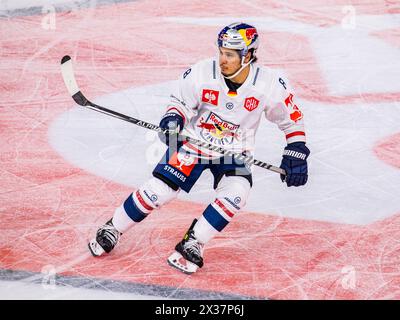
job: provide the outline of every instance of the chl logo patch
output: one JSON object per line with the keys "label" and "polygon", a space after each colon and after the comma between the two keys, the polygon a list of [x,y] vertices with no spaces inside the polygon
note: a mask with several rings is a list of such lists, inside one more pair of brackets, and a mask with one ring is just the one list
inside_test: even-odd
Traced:
{"label": "chl logo patch", "polygon": [[202,102],[217,106],[218,104],[219,91],[217,91],[209,89],[203,89],[202,96]]}
{"label": "chl logo patch", "polygon": [[259,100],[254,97],[248,97],[247,99],[246,97],[244,104],[244,108],[250,112],[254,110],[258,107],[259,103]]}

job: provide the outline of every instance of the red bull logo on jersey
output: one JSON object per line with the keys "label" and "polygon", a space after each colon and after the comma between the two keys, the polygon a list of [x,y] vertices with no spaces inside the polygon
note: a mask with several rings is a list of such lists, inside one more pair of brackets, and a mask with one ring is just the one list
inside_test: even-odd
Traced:
{"label": "red bull logo on jersey", "polygon": [[254,97],[248,97],[247,99],[246,97],[244,104],[244,108],[250,112],[254,110],[258,107],[259,103],[259,100]]}
{"label": "red bull logo on jersey", "polygon": [[197,122],[197,127],[202,129],[200,133],[203,138],[208,141],[214,144],[221,145],[231,144],[236,136],[237,138],[237,132],[240,126],[224,120],[217,115],[211,112],[205,121],[203,117]]}
{"label": "red bull logo on jersey", "polygon": [[208,89],[203,89],[202,94],[202,102],[217,106],[218,104],[219,91]]}

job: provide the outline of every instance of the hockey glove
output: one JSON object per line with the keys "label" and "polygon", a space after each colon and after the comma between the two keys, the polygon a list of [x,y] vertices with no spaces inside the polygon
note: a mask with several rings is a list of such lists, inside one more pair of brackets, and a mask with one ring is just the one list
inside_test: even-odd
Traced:
{"label": "hockey glove", "polygon": [[284,150],[283,155],[282,161],[280,167],[286,171],[286,178],[283,174],[281,177],[282,182],[286,181],[288,187],[293,186],[298,186],[305,185],[308,178],[308,174],[307,159],[310,153],[304,142],[295,142],[287,145]]}
{"label": "hockey glove", "polygon": [[175,134],[165,134],[161,132],[158,133],[160,140],[168,146],[170,146],[170,144],[174,142],[176,146],[177,142],[178,134],[182,131],[184,124],[184,119],[179,114],[173,113],[166,113],[162,118],[160,122],[159,127],[164,130],[177,131],[177,133]]}

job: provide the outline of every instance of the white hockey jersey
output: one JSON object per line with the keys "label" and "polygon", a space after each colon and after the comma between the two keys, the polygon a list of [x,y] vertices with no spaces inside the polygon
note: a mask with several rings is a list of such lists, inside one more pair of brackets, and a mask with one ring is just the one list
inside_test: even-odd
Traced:
{"label": "white hockey jersey", "polygon": [[[197,63],[185,72],[179,82],[178,91],[173,93],[167,108],[168,113],[174,112],[180,114],[184,119],[184,129],[182,134],[237,153],[253,154],[255,142],[255,137],[262,115],[279,127],[285,134],[287,142],[305,141],[305,135],[303,119],[303,115],[293,100],[293,93],[286,81],[270,68],[254,64],[250,64],[250,71],[246,80],[237,90],[236,94],[230,91],[221,73],[218,60],[210,58]],[[220,157],[221,154],[186,143],[183,147],[188,151],[198,153],[205,157]]]}

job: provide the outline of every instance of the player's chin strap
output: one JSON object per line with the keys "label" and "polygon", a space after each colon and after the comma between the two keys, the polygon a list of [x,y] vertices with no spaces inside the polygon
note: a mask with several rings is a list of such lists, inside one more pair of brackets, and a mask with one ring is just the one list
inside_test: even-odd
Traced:
{"label": "player's chin strap", "polygon": [[244,63],[244,61],[245,57],[243,55],[241,62],[241,66],[233,75],[227,76],[226,76],[222,74],[224,78],[229,79],[231,79],[235,77],[246,67],[254,60],[254,58],[250,59],[251,60],[247,63]]}

